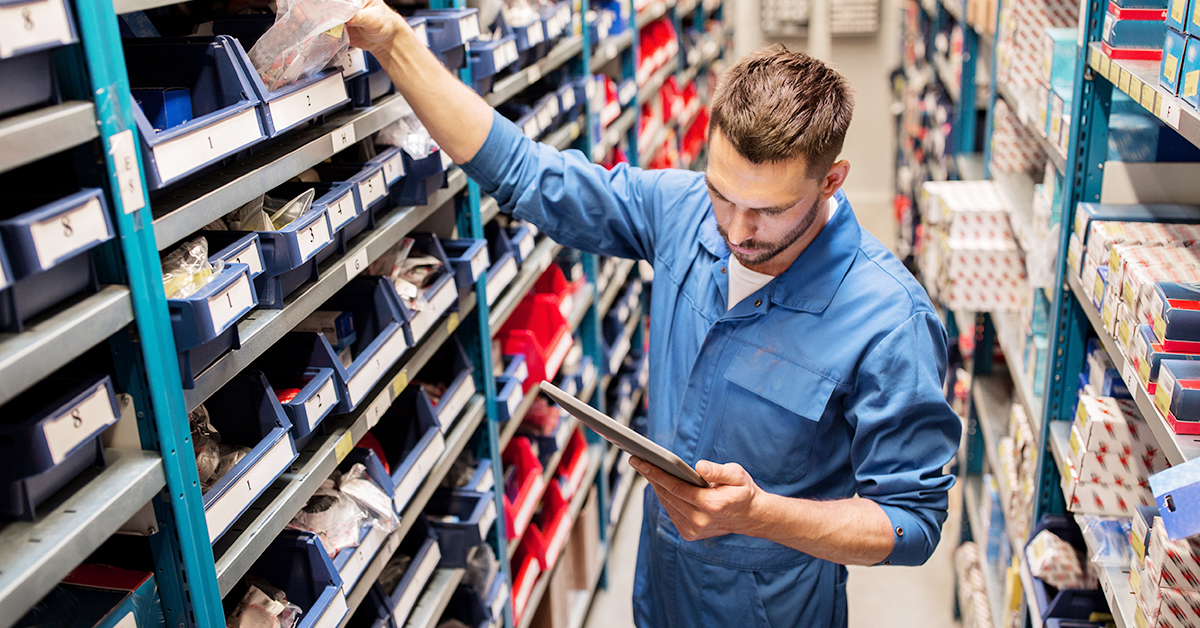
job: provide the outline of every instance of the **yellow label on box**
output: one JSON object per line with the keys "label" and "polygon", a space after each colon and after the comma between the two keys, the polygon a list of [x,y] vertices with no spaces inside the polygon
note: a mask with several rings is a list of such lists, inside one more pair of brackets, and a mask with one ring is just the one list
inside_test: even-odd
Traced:
{"label": "yellow label on box", "polygon": [[1122,347],[1128,347],[1131,334],[1131,327],[1126,320],[1121,320],[1119,323],[1119,333]]}
{"label": "yellow label on box", "polygon": [[354,447],[354,443],[351,434],[348,430],[338,441],[335,447],[335,453],[338,463],[341,463]]}
{"label": "yellow label on box", "polygon": [[1077,429],[1072,429],[1071,431],[1069,443],[1071,456],[1074,459],[1078,458],[1080,452],[1083,448],[1082,442],[1080,441],[1081,437]]}
{"label": "yellow label on box", "polygon": [[1158,95],[1157,89],[1148,84],[1143,84],[1141,103],[1143,107],[1152,112],[1157,110],[1155,106],[1155,100]]}
{"label": "yellow label on box", "polygon": [[1170,7],[1171,20],[1182,24],[1186,8],[1187,2],[1186,0],[1171,0]]}
{"label": "yellow label on box", "polygon": [[1156,387],[1155,399],[1154,397],[1155,405],[1164,417],[1168,417],[1171,398],[1171,386],[1166,386],[1161,384]]}
{"label": "yellow label on box", "polygon": [[448,329],[451,334],[458,328],[460,321],[458,312],[451,312],[448,317],[447,324]]}
{"label": "yellow label on box", "polygon": [[1175,55],[1171,54],[1167,54],[1164,63],[1164,74],[1169,81],[1175,82],[1177,78],[1178,65],[1179,61]]}
{"label": "yellow label on box", "polygon": [[[1129,582],[1132,589],[1135,592],[1139,590],[1141,586],[1141,575],[1139,570],[1135,569],[1130,570]],[[1131,535],[1131,545],[1133,545],[1139,541],[1134,535]]]}
{"label": "yellow label on box", "polygon": [[1112,299],[1105,299],[1102,304],[1102,309],[1101,311],[1103,323],[1106,330],[1111,330],[1114,328],[1115,312],[1114,314],[1115,307]]}
{"label": "yellow label on box", "polygon": [[1165,338],[1165,321],[1160,312],[1152,312],[1151,315],[1152,323],[1152,327],[1157,338]]}
{"label": "yellow label on box", "polygon": [[1200,26],[1200,4],[1198,4],[1193,7],[1193,11],[1191,21],[1194,25]]}
{"label": "yellow label on box", "polygon": [[1139,377],[1144,387],[1149,388],[1150,364],[1149,360],[1138,358],[1137,361]]}
{"label": "yellow label on box", "polygon": [[408,384],[408,378],[407,369],[402,369],[392,381],[392,387],[393,397],[398,397]]}
{"label": "yellow label on box", "polygon": [[1184,95],[1186,97],[1192,97],[1196,96],[1198,87],[1200,84],[1200,70],[1194,70],[1185,74]]}

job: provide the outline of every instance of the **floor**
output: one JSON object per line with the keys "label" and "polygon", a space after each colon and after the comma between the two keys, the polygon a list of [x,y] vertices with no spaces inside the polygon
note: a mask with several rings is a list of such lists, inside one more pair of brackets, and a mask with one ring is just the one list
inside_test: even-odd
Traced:
{"label": "floor", "polygon": [[[952,514],[943,530],[941,543],[929,561],[921,567],[851,567],[848,589],[849,628],[875,628],[881,626],[896,628],[952,628],[958,625],[953,616],[954,593],[953,550],[959,537],[960,518]],[[633,625],[631,602],[634,570],[642,510],[642,491],[646,488],[643,480],[633,490],[615,538],[608,589],[597,593],[587,624],[587,628],[625,628]],[[888,246],[894,246],[896,228],[890,204],[879,202],[857,202],[852,195],[850,199],[861,226]],[[950,513],[960,513],[960,490],[951,492]]]}
{"label": "floor", "polygon": [[[958,626],[952,615],[954,590],[952,556],[959,534],[957,517],[951,516],[943,530],[942,541],[931,559],[922,567],[851,567],[848,587],[849,627],[854,628],[953,628]],[[646,483],[641,479],[634,488],[617,532],[609,575],[609,588],[598,592],[586,628],[621,628],[633,626],[631,601],[638,540],[642,510],[642,493]],[[951,513],[959,512],[958,489],[951,493]]]}

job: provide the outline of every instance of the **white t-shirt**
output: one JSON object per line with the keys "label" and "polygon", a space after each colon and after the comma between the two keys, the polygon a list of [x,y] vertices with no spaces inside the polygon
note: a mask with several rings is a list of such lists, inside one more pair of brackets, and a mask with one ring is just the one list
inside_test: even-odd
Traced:
{"label": "white t-shirt", "polygon": [[[756,272],[745,267],[732,254],[729,259],[729,294],[727,310],[730,310],[744,299],[756,292],[772,280],[774,276]],[[830,220],[838,207],[836,199],[832,197],[828,200]]]}

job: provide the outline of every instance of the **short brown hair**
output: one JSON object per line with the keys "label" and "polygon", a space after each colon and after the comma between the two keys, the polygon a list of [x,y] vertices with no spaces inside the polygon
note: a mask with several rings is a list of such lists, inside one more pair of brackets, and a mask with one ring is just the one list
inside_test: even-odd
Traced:
{"label": "short brown hair", "polygon": [[804,156],[812,177],[822,177],[840,154],[853,112],[853,95],[846,79],[824,63],[802,52],[792,52],[779,44],[743,57],[720,76],[711,106],[710,132],[718,128],[742,156],[756,164],[784,161]]}

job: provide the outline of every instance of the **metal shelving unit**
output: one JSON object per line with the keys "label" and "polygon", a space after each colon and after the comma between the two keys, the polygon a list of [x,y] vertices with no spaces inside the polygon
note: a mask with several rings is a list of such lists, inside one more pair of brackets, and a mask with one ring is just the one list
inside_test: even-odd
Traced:
{"label": "metal shelving unit", "polygon": [[1065,172],[1066,156],[1062,150],[1047,138],[1044,126],[1034,113],[1037,109],[1036,98],[1030,90],[1015,91],[1002,82],[997,82],[996,87],[997,94],[1004,99],[1016,114],[1021,123],[1027,127],[1037,139],[1046,155],[1055,165],[1059,172]]}
{"label": "metal shelving unit", "polygon": [[454,592],[465,575],[465,569],[454,569],[440,568],[435,570],[428,583],[425,590],[419,598],[405,624],[405,628],[432,628],[436,627]]}
{"label": "metal shelving unit", "polygon": [[583,49],[583,36],[576,35],[555,45],[546,56],[534,64],[514,74],[499,81],[494,85],[491,93],[486,96],[486,102],[494,107],[506,102],[540,80],[545,75],[563,66],[566,62],[579,55]]}
{"label": "metal shelving unit", "polygon": [[95,139],[99,135],[96,119],[96,108],[92,102],[78,101],[69,101],[0,120],[0,172],[28,164]]}

